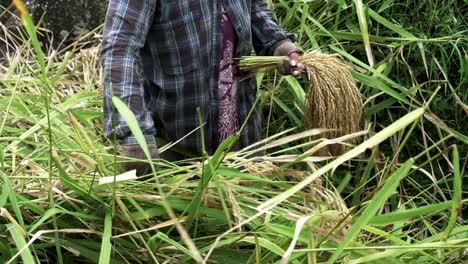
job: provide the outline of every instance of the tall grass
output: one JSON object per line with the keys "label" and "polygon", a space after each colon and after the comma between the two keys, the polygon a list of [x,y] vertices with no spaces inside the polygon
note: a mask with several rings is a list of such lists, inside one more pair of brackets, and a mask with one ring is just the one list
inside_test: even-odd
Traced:
{"label": "tall grass", "polygon": [[[265,141],[236,152],[227,152],[236,136],[224,143],[214,155],[183,162],[152,161],[156,169],[154,177],[144,181],[126,180],[114,165],[116,146],[101,137],[102,79],[96,48],[75,50],[73,46],[61,51],[41,50],[32,24],[23,12],[26,31],[3,28],[2,40],[12,47],[9,56],[1,59],[0,72],[0,190],[0,263],[324,263],[460,263],[467,260],[468,230],[464,179],[466,175],[468,132],[466,127],[467,67],[466,7],[455,1],[433,1],[428,4],[411,2],[401,5],[391,1],[348,1],[305,2],[268,1],[283,26],[299,34],[299,41],[303,48],[339,54],[354,65],[353,75],[359,83],[365,106],[361,132],[335,139],[320,138],[326,131],[319,129],[303,131],[302,119],[307,80],[277,76],[273,71],[259,75],[259,104],[265,116]],[[346,145],[348,152],[338,157],[319,156],[320,149],[335,143]],[[97,39],[93,31],[76,45]],[[264,149],[265,156],[252,158],[251,153]],[[117,109],[125,114],[125,108],[115,99]],[[349,139],[357,137],[361,143],[354,146]],[[132,114],[126,113],[127,122],[133,122]],[[446,16],[431,15],[436,11]]]}

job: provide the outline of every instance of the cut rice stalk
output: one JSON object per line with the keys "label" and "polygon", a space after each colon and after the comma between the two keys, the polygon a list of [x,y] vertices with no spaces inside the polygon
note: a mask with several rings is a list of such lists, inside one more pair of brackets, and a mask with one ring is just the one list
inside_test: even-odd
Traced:
{"label": "cut rice stalk", "polygon": [[[302,55],[299,60],[306,68],[307,74],[309,81],[309,89],[305,106],[304,115],[304,125],[306,129],[320,128],[331,130],[323,135],[330,139],[357,132],[360,130],[360,122],[363,106],[359,90],[351,73],[348,65],[343,62],[337,55],[324,54],[314,51]],[[283,60],[283,57],[272,57],[248,56],[242,58],[240,62],[240,69],[245,72],[250,76],[270,70],[275,69],[277,64]],[[333,145],[328,148],[329,153],[336,155],[344,153],[345,149],[345,145]]]}

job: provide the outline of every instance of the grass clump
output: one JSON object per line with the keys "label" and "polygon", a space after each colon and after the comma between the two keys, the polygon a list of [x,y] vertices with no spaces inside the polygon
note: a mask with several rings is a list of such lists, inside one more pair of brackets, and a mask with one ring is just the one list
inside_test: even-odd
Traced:
{"label": "grass clump", "polygon": [[[458,24],[443,27],[448,37],[418,39],[420,31],[410,33],[398,25],[408,25],[404,19],[392,24],[393,18],[411,19],[405,7],[392,1],[372,1],[355,7],[347,1],[276,1],[269,1],[284,26],[298,33],[303,48],[336,52],[353,64],[352,76],[359,81],[364,105],[363,117],[367,130],[358,133],[361,142],[339,157],[327,157],[314,155],[332,141],[317,138],[327,130],[315,129],[303,131],[306,93],[298,80],[291,77],[278,78],[267,73],[256,76],[259,86],[258,105],[265,118],[265,136],[263,141],[236,152],[228,152],[225,144],[213,155],[175,163],[153,160],[157,173],[145,181],[122,180],[121,173],[115,166],[118,144],[102,139],[102,72],[98,70],[98,49],[74,50],[86,43],[77,43],[64,50],[47,50],[23,31],[19,34],[7,32],[2,39],[11,52],[0,62],[0,263],[233,263],[383,263],[462,263],[468,259],[468,228],[466,170],[468,162],[466,116],[461,104],[466,104],[466,63],[461,63],[465,57],[466,38]],[[425,12],[445,3],[440,11],[455,15],[464,10],[453,8],[457,1],[437,1],[407,5]],[[373,18],[367,32],[358,32],[358,24]],[[421,61],[421,44],[426,50],[426,67]],[[187,231],[184,238],[176,227],[177,222]],[[444,99],[454,114],[442,109]],[[363,42],[361,34],[370,34],[369,41]],[[28,22],[30,34],[35,26]],[[435,47],[441,47],[440,52],[431,52]],[[167,214],[169,206],[175,217]],[[367,62],[372,56],[374,65]]]}

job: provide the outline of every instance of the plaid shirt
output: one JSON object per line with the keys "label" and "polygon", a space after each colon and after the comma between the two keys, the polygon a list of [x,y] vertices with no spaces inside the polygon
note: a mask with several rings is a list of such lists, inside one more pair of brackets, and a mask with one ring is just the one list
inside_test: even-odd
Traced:
{"label": "plaid shirt", "polygon": [[[102,58],[105,75],[104,86],[104,136],[111,138],[114,132],[126,144],[137,144],[123,118],[117,113],[112,113],[111,104],[111,93],[123,100],[134,113],[147,141],[151,143],[155,141],[154,134],[174,142],[185,137],[178,145],[193,152],[201,153],[201,139],[200,122],[204,124],[205,144],[209,153],[213,152],[217,146],[218,94],[218,81],[222,36],[221,28],[222,4],[227,12],[233,24],[239,39],[235,57],[250,55],[253,47],[258,55],[271,55],[276,47],[283,42],[293,40],[294,36],[280,28],[267,7],[265,0],[110,0],[106,17],[102,49]],[[251,78],[239,82],[238,103],[240,119],[242,124],[250,111],[256,99],[256,80]],[[255,108],[242,133],[238,147],[243,147],[258,141],[261,135],[261,115]],[[201,111],[201,122],[197,114],[198,107]],[[112,126],[115,117],[115,132]]]}

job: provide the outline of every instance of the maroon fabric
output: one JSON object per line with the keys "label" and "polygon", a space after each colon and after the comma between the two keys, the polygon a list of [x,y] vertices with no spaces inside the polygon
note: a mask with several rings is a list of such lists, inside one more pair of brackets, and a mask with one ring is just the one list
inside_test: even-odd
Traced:
{"label": "maroon fabric", "polygon": [[238,37],[231,21],[224,11],[223,13],[222,26],[223,39],[221,52],[220,73],[218,83],[219,109],[218,136],[218,140],[220,143],[239,130],[239,114],[237,102],[237,86],[235,66],[233,58],[234,56],[238,41]]}

